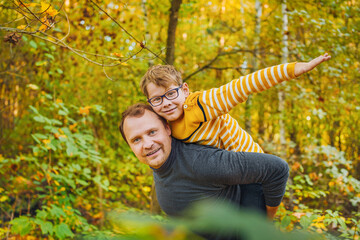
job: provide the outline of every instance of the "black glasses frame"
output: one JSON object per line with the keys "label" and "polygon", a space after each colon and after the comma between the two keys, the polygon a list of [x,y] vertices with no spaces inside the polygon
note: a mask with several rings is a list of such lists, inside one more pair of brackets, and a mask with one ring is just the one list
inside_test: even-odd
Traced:
{"label": "black glasses frame", "polygon": [[[163,95],[154,97],[147,100],[150,104],[151,106],[155,107],[161,105],[163,103],[163,99],[164,97],[169,100],[171,100],[176,99],[179,95],[179,89],[181,89],[183,85],[182,83],[179,87],[172,89],[171,89],[167,91]],[[176,91],[176,96],[174,97],[170,97],[170,98],[166,95],[170,92],[174,91],[175,89]],[[157,104],[153,104],[152,101],[156,98],[158,98],[161,97],[161,101]]]}

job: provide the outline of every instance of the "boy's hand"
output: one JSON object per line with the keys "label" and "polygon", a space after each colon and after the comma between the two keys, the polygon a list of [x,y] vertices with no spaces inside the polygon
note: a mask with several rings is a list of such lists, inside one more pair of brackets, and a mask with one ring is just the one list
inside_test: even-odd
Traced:
{"label": "boy's hand", "polygon": [[306,63],[302,62],[298,63],[295,64],[295,67],[294,72],[296,77],[300,76],[302,74],[312,70],[314,68],[321,63],[330,59],[332,57],[326,53],[325,54],[318,57]]}

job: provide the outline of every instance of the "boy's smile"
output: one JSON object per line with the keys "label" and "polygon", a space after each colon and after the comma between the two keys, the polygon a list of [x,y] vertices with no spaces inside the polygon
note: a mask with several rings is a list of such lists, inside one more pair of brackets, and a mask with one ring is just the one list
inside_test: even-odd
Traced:
{"label": "boy's smile", "polygon": [[[152,107],[155,112],[169,121],[174,121],[180,118],[183,114],[183,105],[187,96],[189,95],[189,90],[188,86],[185,82],[181,87],[178,92],[179,94],[177,98],[170,100],[169,100],[165,97],[162,98],[163,102],[158,106]],[[156,85],[153,83],[149,83],[147,86],[147,90],[149,94],[148,98],[151,99],[151,98],[164,95],[166,92],[172,89],[179,87],[174,84],[171,85],[166,88]]]}

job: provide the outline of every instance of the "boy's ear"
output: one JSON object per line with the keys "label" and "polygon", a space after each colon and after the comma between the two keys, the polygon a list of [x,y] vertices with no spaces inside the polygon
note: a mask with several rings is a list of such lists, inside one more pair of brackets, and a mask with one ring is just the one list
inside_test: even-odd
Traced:
{"label": "boy's ear", "polygon": [[190,92],[189,89],[188,84],[187,83],[183,83],[182,89],[184,93],[185,97],[188,97]]}

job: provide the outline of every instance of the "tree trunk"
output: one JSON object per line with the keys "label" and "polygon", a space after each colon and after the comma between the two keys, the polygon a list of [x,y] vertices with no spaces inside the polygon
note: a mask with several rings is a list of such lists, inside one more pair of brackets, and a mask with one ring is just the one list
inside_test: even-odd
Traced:
{"label": "tree trunk", "polygon": [[167,41],[166,50],[166,60],[167,64],[173,65],[175,57],[175,39],[176,31],[178,20],[178,15],[182,0],[172,0],[171,4],[169,20],[168,31]]}
{"label": "tree trunk", "polygon": [[[149,32],[148,21],[148,16],[147,12],[146,5],[147,0],[142,0],[142,8],[144,19],[145,38],[145,42],[150,41],[151,36]],[[150,53],[148,53],[149,58],[148,62],[148,66],[150,67],[154,65],[154,60],[153,62],[152,54]]]}
{"label": "tree trunk", "polygon": [[[256,13],[255,18],[255,33],[254,46],[253,44],[254,50],[253,54],[252,67],[253,65],[252,70],[254,71],[258,69],[258,63],[257,61],[258,51],[260,40],[261,21],[262,11],[262,6],[260,0],[256,0],[255,5],[255,9]],[[250,95],[247,100],[245,104],[245,129],[250,135],[251,133],[252,121],[251,117],[252,101],[252,96]]]}
{"label": "tree trunk", "polygon": [[[285,130],[284,116],[285,104],[285,93],[281,88],[278,92],[278,97],[279,103],[278,108],[280,115],[279,126],[281,150],[281,155],[286,156],[285,152],[286,150],[285,143],[286,145]],[[288,54],[289,56],[288,49],[288,17],[287,13],[286,0],[284,0],[282,3],[283,25],[282,34],[283,38],[282,41],[283,46],[282,51],[282,63],[287,63],[288,61]]]}
{"label": "tree trunk", "polygon": [[[161,209],[159,203],[158,204],[155,188],[155,184],[153,179],[152,182],[152,186],[150,194],[150,210],[152,214],[159,214],[161,213]],[[146,6],[146,0],[142,0],[142,8],[144,19],[145,37],[146,41],[150,40],[150,35],[148,25],[148,16]],[[149,58],[148,65],[150,68],[153,64],[154,66],[153,58],[151,57],[151,53],[149,53]]]}

